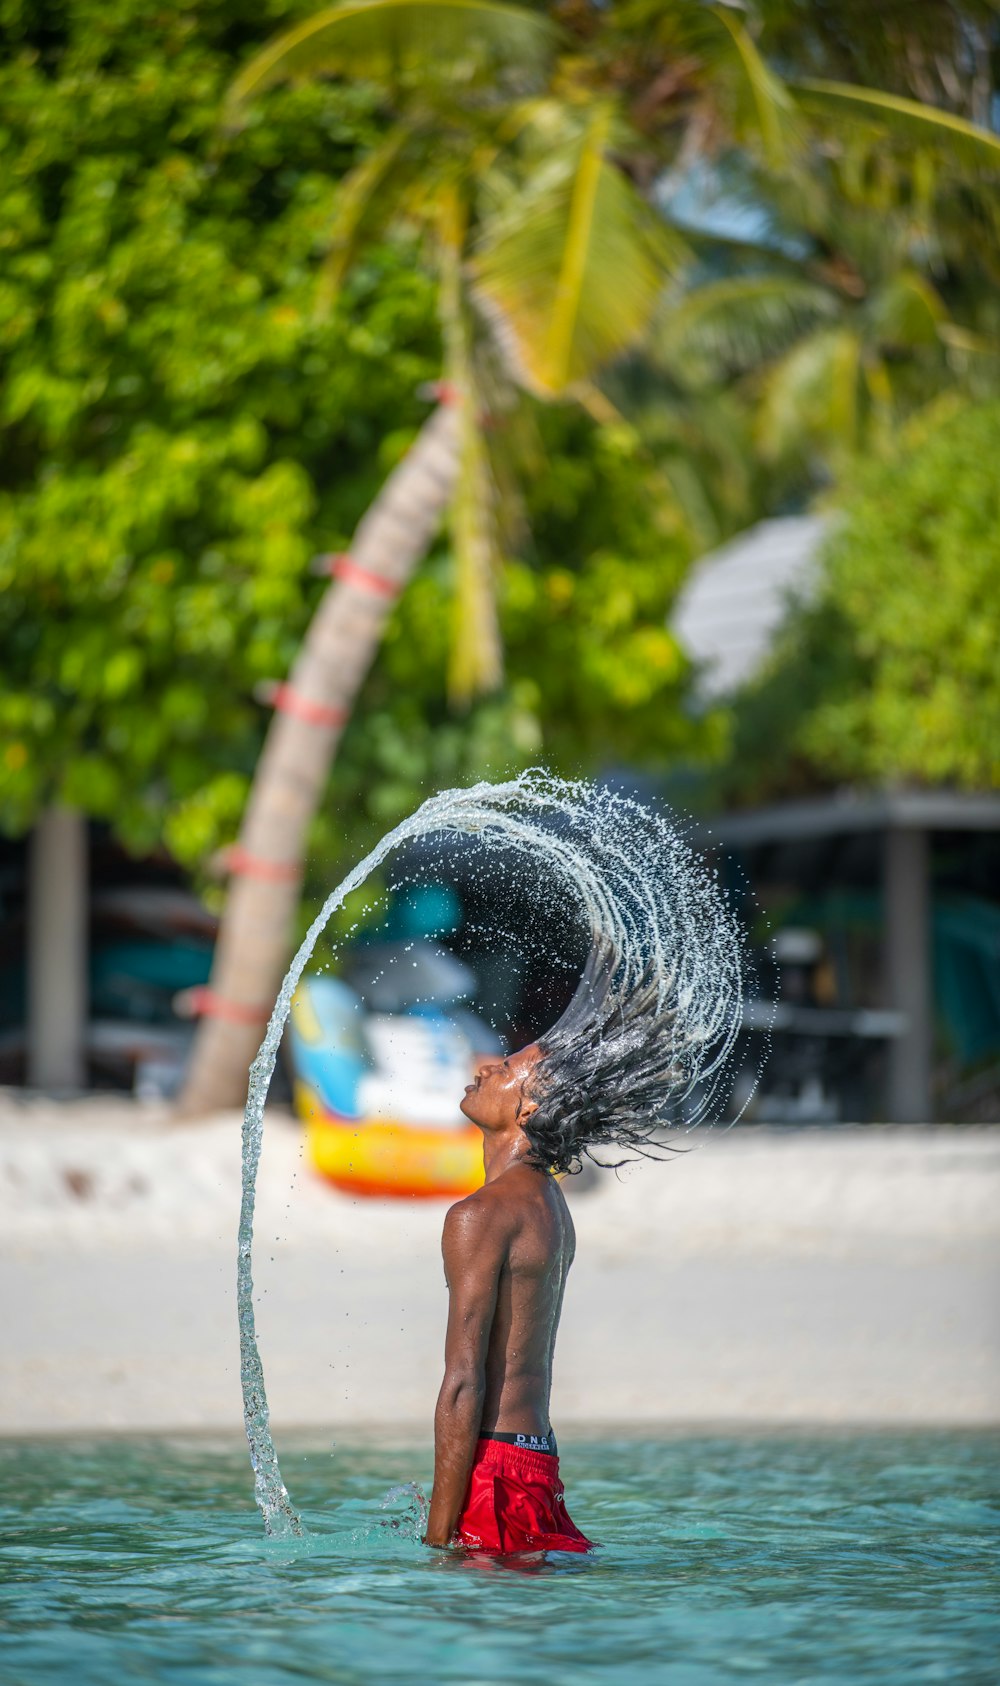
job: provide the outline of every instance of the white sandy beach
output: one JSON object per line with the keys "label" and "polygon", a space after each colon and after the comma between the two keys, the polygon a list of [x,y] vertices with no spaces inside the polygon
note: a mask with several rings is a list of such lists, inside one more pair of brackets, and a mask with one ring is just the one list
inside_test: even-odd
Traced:
{"label": "white sandy beach", "polygon": [[[686,1158],[569,1185],[579,1249],[560,1337],[552,1417],[557,1426],[590,1423],[990,1424],[1000,1422],[1000,1130],[940,1127],[707,1133]],[[6,1310],[0,1354],[0,1433],[239,1427],[241,1410],[233,1267],[240,1184],[238,1114],[180,1127],[155,1108],[99,1097],[64,1105],[9,1093],[0,1098],[0,1272]],[[328,1188],[303,1163],[300,1126],[278,1111],[269,1112],[259,1190],[256,1253],[260,1336],[275,1425],[429,1425],[440,1374],[445,1298],[439,1252],[443,1203],[356,1200]]]}

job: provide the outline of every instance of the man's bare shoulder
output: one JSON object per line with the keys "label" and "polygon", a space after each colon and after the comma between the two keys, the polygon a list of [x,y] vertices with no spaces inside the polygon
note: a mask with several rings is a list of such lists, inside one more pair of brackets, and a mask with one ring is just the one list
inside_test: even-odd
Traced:
{"label": "man's bare shoulder", "polygon": [[442,1251],[446,1277],[451,1280],[455,1272],[464,1273],[472,1267],[499,1269],[509,1249],[511,1234],[511,1217],[507,1202],[497,1200],[492,1188],[484,1187],[450,1207],[445,1217],[442,1239]]}
{"label": "man's bare shoulder", "polygon": [[505,1226],[509,1216],[509,1200],[498,1198],[495,1185],[485,1185],[449,1208],[444,1221],[444,1244],[476,1241]]}
{"label": "man's bare shoulder", "polygon": [[542,1187],[537,1173],[516,1166],[494,1182],[486,1184],[451,1207],[446,1215],[444,1227],[444,1245],[475,1244],[495,1235],[510,1239],[536,1211],[540,1195],[544,1202],[554,1201],[561,1209],[568,1222],[568,1209],[557,1183],[549,1178]]}

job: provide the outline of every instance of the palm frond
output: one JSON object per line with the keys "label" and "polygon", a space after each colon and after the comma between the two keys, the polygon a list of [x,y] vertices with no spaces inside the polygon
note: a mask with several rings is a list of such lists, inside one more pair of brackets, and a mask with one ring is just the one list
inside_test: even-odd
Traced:
{"label": "palm frond", "polygon": [[610,8],[625,45],[643,40],[655,45],[663,70],[648,96],[640,96],[634,108],[641,127],[672,126],[681,112],[694,113],[694,122],[688,126],[686,146],[707,135],[714,141],[721,131],[775,165],[783,164],[796,147],[801,126],[794,100],[783,80],[762,56],[747,24],[747,7],[698,0],[626,0],[622,6]]}
{"label": "palm frond", "polygon": [[580,134],[549,160],[509,217],[499,216],[473,256],[474,291],[522,384],[546,398],[562,394],[622,353],[647,327],[668,273],[676,273],[687,256],[687,246],[655,216],[609,156],[612,115],[608,106],[594,111]]}
{"label": "palm frond", "polygon": [[466,706],[475,695],[497,688],[504,672],[497,608],[499,565],[495,491],[488,452],[475,405],[477,394],[474,385],[463,398],[461,413],[461,440],[458,478],[449,516],[456,576],[452,604],[452,637],[450,643],[448,685],[453,702]]}
{"label": "palm frond", "polygon": [[835,448],[850,445],[856,434],[857,379],[861,356],[861,342],[853,329],[842,327],[820,328],[796,344],[767,371],[763,381],[755,431],[764,459],[773,461],[788,454],[797,455],[812,441],[832,443]]}
{"label": "palm frond", "polygon": [[439,304],[445,347],[445,371],[459,409],[459,458],[457,482],[448,513],[455,567],[448,681],[452,701],[466,706],[476,694],[496,688],[502,677],[502,649],[496,599],[499,570],[499,547],[495,488],[483,429],[484,411],[476,377],[471,328],[462,282],[462,259],[466,237],[467,210],[456,188],[445,188],[439,196],[437,228],[440,250]]}
{"label": "palm frond", "polygon": [[322,314],[329,309],[353,259],[357,242],[364,226],[371,216],[380,189],[397,163],[411,133],[409,127],[401,123],[396,125],[389,133],[340,184],[336,209],[330,226],[328,249],[321,268],[317,296],[317,309]]}
{"label": "palm frond", "polygon": [[743,413],[724,395],[667,396],[660,381],[653,398],[624,410],[605,389],[584,382],[574,395],[601,428],[611,428],[643,465],[645,482],[655,501],[662,531],[683,537],[694,555],[708,550],[746,522],[751,507],[752,445]]}
{"label": "palm frond", "polygon": [[413,72],[432,84],[443,79],[473,79],[479,74],[514,68],[526,83],[538,80],[545,72],[557,34],[546,16],[503,0],[342,0],[341,4],[326,7],[275,38],[244,67],[230,88],[226,111],[229,123],[238,123],[247,104],[270,85],[283,80],[338,74],[357,79],[371,78],[396,84]]}
{"label": "palm frond", "polygon": [[786,85],[762,57],[747,29],[728,7],[716,5],[710,10],[731,41],[731,69],[738,73],[728,78],[733,99],[730,120],[736,139],[752,146],[756,145],[771,166],[779,166],[786,162],[798,139],[798,127],[794,101]]}
{"label": "palm frond", "polygon": [[954,386],[945,389],[913,412],[900,427],[896,443],[899,451],[912,451],[917,449],[937,430],[952,423],[971,403],[968,393]]}
{"label": "palm frond", "polygon": [[819,115],[851,120],[899,138],[911,145],[933,148],[967,167],[1000,171],[1000,137],[950,112],[897,95],[847,84],[817,79],[805,79],[791,84],[802,107]]}
{"label": "palm frond", "polygon": [[668,363],[707,378],[743,371],[777,354],[805,329],[837,312],[837,302],[828,290],[791,274],[767,274],[724,277],[704,284],[667,303],[663,319],[654,336],[655,352]]}
{"label": "palm frond", "polygon": [[848,453],[855,452],[859,442],[859,377],[862,367],[862,344],[857,334],[845,328],[831,335],[829,363],[830,377],[825,418],[820,414],[820,431],[825,420],[825,430],[836,450]]}
{"label": "palm frond", "polygon": [[867,442],[882,456],[890,450],[895,419],[895,396],[887,362],[881,355],[869,353],[861,360],[861,374],[869,400],[870,416]]}
{"label": "palm frond", "polygon": [[914,270],[903,270],[891,278],[873,297],[866,313],[872,332],[882,346],[908,349],[939,342],[941,328],[948,317],[944,301],[926,277]]}
{"label": "palm frond", "polygon": [[951,351],[964,357],[995,358],[1000,357],[1000,342],[957,323],[949,321],[943,321],[938,324],[938,336],[943,344]]}

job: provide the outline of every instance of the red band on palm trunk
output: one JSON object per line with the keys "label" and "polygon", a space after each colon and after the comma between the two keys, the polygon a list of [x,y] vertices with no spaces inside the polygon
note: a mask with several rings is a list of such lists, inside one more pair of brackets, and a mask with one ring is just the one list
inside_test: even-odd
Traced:
{"label": "red band on palm trunk", "polygon": [[346,583],[380,597],[394,598],[399,594],[400,586],[394,582],[356,562],[349,554],[343,553],[325,557],[324,562],[330,575],[339,579]]}
{"label": "red band on palm trunk", "polygon": [[282,683],[275,687],[269,699],[274,708],[316,726],[343,726],[349,716],[345,709],[312,701],[303,697],[288,683]]}
{"label": "red band on palm trunk", "polygon": [[204,985],[188,992],[190,1007],[198,1017],[214,1017],[238,1024],[258,1026],[267,1023],[270,1017],[270,1008],[257,1008],[228,1000]]}
{"label": "red band on palm trunk", "polygon": [[234,844],[222,852],[223,865],[230,874],[253,877],[270,882],[293,882],[299,878],[302,869],[295,863],[270,861],[250,853],[239,844]]}

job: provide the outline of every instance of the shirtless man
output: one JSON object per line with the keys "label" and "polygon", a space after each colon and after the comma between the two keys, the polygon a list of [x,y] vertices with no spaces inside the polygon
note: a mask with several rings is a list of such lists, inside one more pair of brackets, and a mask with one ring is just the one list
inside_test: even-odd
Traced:
{"label": "shirtless man", "polygon": [[485,1186],[450,1209],[444,1225],[443,1256],[450,1297],[444,1378],[435,1414],[435,1473],[425,1544],[441,1548],[453,1545],[497,1555],[588,1550],[591,1544],[571,1521],[566,1510],[549,1410],[553,1351],[568,1271],[576,1249],[573,1225],[561,1189],[526,1130],[538,1107],[531,1095],[531,1076],[542,1054],[536,1043],[511,1056],[485,1062],[461,1102],[462,1112],[484,1132]]}

